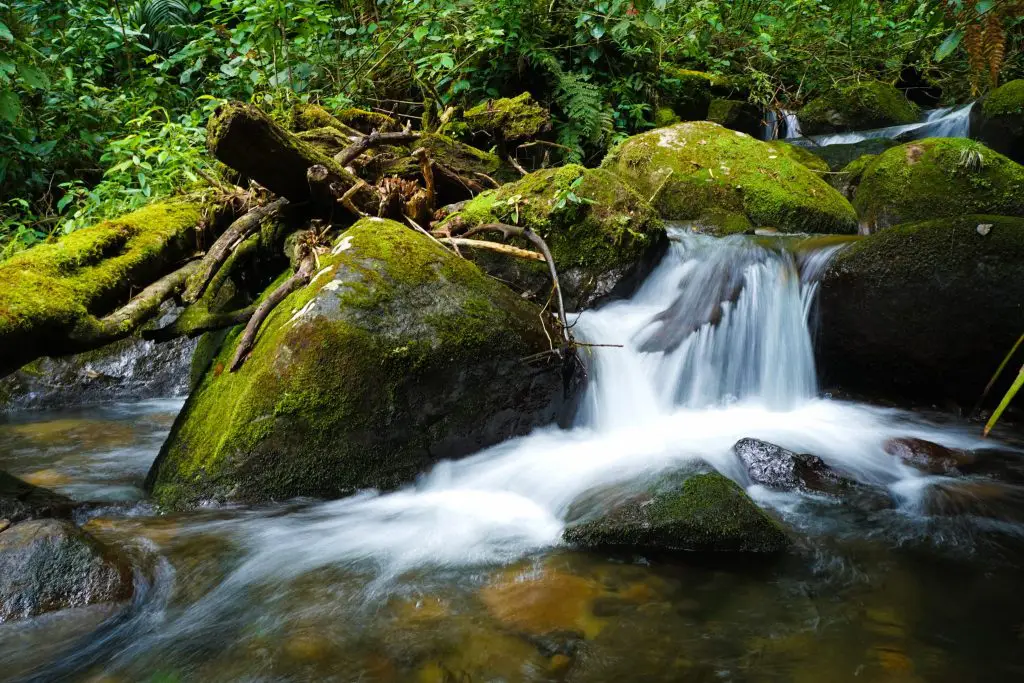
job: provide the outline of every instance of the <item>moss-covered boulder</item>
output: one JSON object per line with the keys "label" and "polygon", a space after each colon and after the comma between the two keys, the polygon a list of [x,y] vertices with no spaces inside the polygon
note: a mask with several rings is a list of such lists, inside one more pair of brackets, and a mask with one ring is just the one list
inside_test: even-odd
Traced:
{"label": "moss-covered boulder", "polygon": [[655,108],[653,122],[655,127],[662,127],[672,125],[681,121],[680,117],[671,107],[663,106]]}
{"label": "moss-covered boulder", "polygon": [[799,112],[801,129],[804,135],[812,135],[862,130],[914,123],[919,120],[920,112],[918,107],[905,98],[903,93],[891,85],[877,81],[864,81],[854,85],[833,90],[809,101]]}
{"label": "moss-covered boulder", "polygon": [[463,119],[470,133],[485,133],[500,141],[514,142],[528,140],[551,128],[550,114],[547,109],[536,103],[530,93],[525,92],[516,97],[489,100],[464,112]]}
{"label": "moss-covered boulder", "polygon": [[861,181],[866,170],[877,157],[877,155],[868,154],[860,157],[850,163],[839,171],[829,176],[829,183],[839,191],[850,201],[854,201]]}
{"label": "moss-covered boulder", "polygon": [[615,508],[604,516],[570,525],[562,535],[566,542],[580,547],[631,552],[665,551],[771,553],[783,550],[788,544],[787,535],[779,525],[754,503],[738,485],[717,472],[691,476],[681,480],[674,476],[667,477],[653,487],[649,492]]}
{"label": "moss-covered boulder", "polygon": [[558,418],[566,404],[561,364],[552,356],[538,308],[424,235],[391,221],[364,219],[351,228],[320,259],[320,269],[309,285],[290,295],[267,318],[248,359],[236,373],[224,370],[236,346],[238,330],[229,335],[206,377],[188,399],[146,481],[158,503],[182,507],[204,500],[263,501],[297,496],[338,497],[364,487],[391,488],[408,481],[439,459],[464,455]]}
{"label": "moss-covered boulder", "polygon": [[321,106],[307,103],[299,103],[292,108],[290,126],[292,131],[298,133],[325,129],[332,129],[343,135],[349,140],[356,140],[362,135],[359,131],[343,122]]}
{"label": "moss-covered boulder", "polygon": [[970,116],[970,136],[991,148],[1005,155],[1019,163],[1024,164],[1024,79],[1018,79],[1005,84],[990,93],[972,108]]}
{"label": "moss-covered boulder", "polygon": [[767,143],[780,153],[804,166],[823,177],[825,177],[830,170],[829,166],[824,160],[805,148],[780,140],[774,140]]}
{"label": "moss-covered boulder", "polygon": [[132,591],[131,568],[125,560],[68,521],[51,518],[22,522],[0,532],[0,622],[34,616],[59,609],[114,602],[128,598]]}
{"label": "moss-covered boulder", "polygon": [[744,214],[755,227],[772,227],[784,232],[848,233],[857,231],[856,215],[847,201],[815,173],[777,148],[739,132],[729,130],[711,122],[687,122],[630,137],[609,153],[601,166],[618,175],[648,199],[663,218],[673,220],[693,220],[712,209]]}
{"label": "moss-covered boulder", "polygon": [[1024,219],[976,214],[895,227],[864,238],[835,256],[819,287],[818,364],[826,383],[853,391],[892,397],[899,395],[938,401],[949,398],[969,405],[976,401],[987,381],[1024,328]]}
{"label": "moss-covered boulder", "polygon": [[866,155],[878,155],[893,147],[898,146],[900,142],[890,138],[870,138],[858,142],[845,144],[815,145],[811,144],[806,147],[800,148],[818,157],[826,163],[827,169],[834,172],[839,171],[858,159]]}
{"label": "moss-covered boulder", "polygon": [[142,286],[179,267],[197,248],[197,228],[203,217],[202,204],[190,201],[177,201],[151,205],[136,212],[77,231],[52,244],[44,244],[25,251],[0,264],[0,337],[3,341],[3,351],[0,355],[0,377],[41,356],[64,354],[83,349],[69,339],[76,332],[86,337],[98,318],[126,303]]}
{"label": "moss-covered boulder", "polygon": [[717,123],[732,130],[740,131],[757,138],[762,136],[764,125],[764,118],[759,107],[747,101],[719,98],[711,100],[709,106],[707,120]]}
{"label": "moss-covered boulder", "polygon": [[905,144],[891,149],[878,156],[864,169],[854,203],[864,231],[876,231],[896,224],[971,213],[984,213],[1024,217],[1024,167],[979,143],[967,139],[947,138],[931,138]]}
{"label": "moss-covered boulder", "polygon": [[[574,310],[582,310],[613,291],[621,283],[632,283],[635,276],[642,277],[646,268],[664,246],[664,226],[649,204],[634,190],[609,171],[569,165],[535,172],[518,181],[480,195],[468,203],[449,222],[469,227],[487,223],[502,222],[531,228],[547,241],[558,270],[567,306]],[[465,256],[475,259],[490,273],[546,300],[550,285],[547,264],[474,251]],[[493,239],[493,235],[482,235],[486,239]],[[518,245],[533,248],[527,242]]]}

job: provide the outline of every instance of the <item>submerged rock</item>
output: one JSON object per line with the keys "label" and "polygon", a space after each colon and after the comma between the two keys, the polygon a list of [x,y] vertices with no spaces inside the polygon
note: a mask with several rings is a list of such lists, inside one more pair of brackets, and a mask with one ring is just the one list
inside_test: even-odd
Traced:
{"label": "submerged rock", "polygon": [[971,453],[960,449],[951,449],[936,443],[917,438],[905,437],[888,439],[882,448],[889,454],[897,457],[907,464],[927,472],[935,474],[954,474],[958,472],[958,468],[972,465],[977,458]]}
{"label": "submerged rock", "polygon": [[128,598],[132,591],[131,569],[124,560],[66,520],[44,519],[22,522],[0,533],[0,621],[29,617],[59,609],[119,601]]}
{"label": "submerged rock", "polygon": [[844,483],[843,478],[835,472],[819,457],[807,454],[799,454],[768,442],[745,437],[733,445],[733,451],[739,458],[754,482],[774,489],[831,492]]}
{"label": "submerged rock", "polygon": [[[950,399],[973,405],[988,379],[1024,328],[1024,219],[998,216],[972,215],[894,227],[862,239],[837,254],[824,275],[819,291],[818,360],[825,382],[853,391],[938,400]],[[997,386],[992,395],[1002,395]]]}
{"label": "submerged rock", "polygon": [[799,113],[802,132],[807,135],[865,130],[890,126],[915,123],[921,115],[918,107],[909,101],[901,92],[891,85],[877,81],[864,81],[851,86],[837,89],[811,100]]}
{"label": "submerged rock", "polygon": [[752,501],[738,485],[718,473],[697,474],[681,481],[668,476],[646,494],[615,508],[602,517],[574,524],[566,528],[562,538],[568,543],[587,548],[642,552],[649,551],[742,552],[765,553],[777,552],[787,547],[789,541],[783,529]]}
{"label": "submerged rock", "polygon": [[249,358],[236,373],[225,370],[236,345],[238,330],[230,334],[199,387],[190,395],[146,481],[159,504],[185,506],[206,500],[264,501],[298,496],[339,497],[364,487],[391,488],[407,482],[439,459],[461,456],[557,419],[572,401],[563,384],[563,366],[550,351],[539,309],[422,234],[390,221],[366,218],[348,230],[320,260],[321,270],[307,286],[289,296],[267,318]]}
{"label": "submerged rock", "polygon": [[783,232],[852,233],[856,231],[856,215],[848,202],[813,171],[773,146],[736,131],[732,131],[710,122],[687,122],[630,137],[609,153],[601,166],[618,175],[647,198],[662,217],[671,220],[693,220],[712,209],[744,214],[755,227],[773,227]]}
{"label": "submerged rock", "polygon": [[1024,488],[986,479],[974,479],[970,480],[941,480],[928,487],[924,493],[921,503],[924,512],[928,514],[947,517],[968,516],[980,517],[1015,523],[1024,522]]}
{"label": "submerged rock", "polygon": [[[566,304],[571,310],[581,310],[610,294],[621,284],[624,289],[638,283],[660,256],[666,244],[663,224],[652,208],[638,193],[607,170],[569,165],[535,172],[516,182],[482,194],[470,201],[445,224],[470,226],[499,222],[529,227],[546,240],[558,269]],[[551,286],[547,263],[527,261],[479,250],[464,249],[464,255],[472,259],[488,272],[545,300]],[[532,244],[519,240],[517,246],[534,249]],[[494,235],[484,234],[482,239],[495,239]]]}
{"label": "submerged rock", "polygon": [[992,149],[1005,155],[1020,164],[1024,164],[1024,79],[1017,79],[1001,86],[990,93],[972,108],[970,116],[970,131],[971,137],[980,141]]}
{"label": "submerged rock", "polygon": [[74,502],[70,498],[41,487],[30,484],[0,469],[0,528],[26,520],[54,517],[70,517]]}
{"label": "submerged rock", "polygon": [[980,213],[1010,216],[1024,216],[1024,167],[977,142],[959,138],[933,138],[913,142],[890,149],[871,161],[863,172],[854,203],[861,221],[862,231],[873,232],[901,223],[974,213]]}

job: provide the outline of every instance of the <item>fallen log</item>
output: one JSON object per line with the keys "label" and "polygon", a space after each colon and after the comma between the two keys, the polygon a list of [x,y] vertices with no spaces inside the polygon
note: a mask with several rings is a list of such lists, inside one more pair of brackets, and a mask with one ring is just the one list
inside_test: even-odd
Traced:
{"label": "fallen log", "polygon": [[[4,376],[41,356],[58,356],[90,350],[129,335],[157,311],[161,302],[179,291],[195,265],[182,272],[180,268],[198,253],[205,205],[196,199],[154,204],[133,213],[77,231],[52,244],[39,245],[0,264],[0,376]],[[221,222],[207,219],[214,235]]]}
{"label": "fallen log", "polygon": [[[208,149],[217,159],[276,194],[296,204],[303,204],[311,200],[311,191],[307,179],[307,170],[314,165],[324,166],[346,190],[359,184],[359,179],[326,155],[277,124],[255,106],[238,102],[229,102],[218,108],[208,124],[207,143]],[[378,196],[369,186],[357,190],[351,201],[364,213],[377,215]]]}

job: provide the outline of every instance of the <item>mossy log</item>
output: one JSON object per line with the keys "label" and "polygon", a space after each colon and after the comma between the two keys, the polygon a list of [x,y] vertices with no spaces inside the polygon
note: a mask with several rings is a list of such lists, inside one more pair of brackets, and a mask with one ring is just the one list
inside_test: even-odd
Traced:
{"label": "mossy log", "polygon": [[163,300],[182,289],[190,270],[181,268],[197,254],[204,206],[199,201],[179,200],[150,206],[117,219],[103,222],[67,236],[56,243],[37,246],[0,264],[0,377],[41,356],[58,356],[90,350],[127,336],[156,312]]}
{"label": "mossy log", "polygon": [[[356,187],[360,182],[358,178],[312,145],[305,142],[273,121],[255,106],[238,102],[231,102],[220,106],[209,122],[207,144],[210,151],[217,159],[275,193],[294,203],[305,203],[311,199],[311,191],[307,179],[307,170],[314,165],[324,166],[344,188]],[[358,189],[351,199],[364,213],[376,214],[379,201],[377,195],[368,185]]]}

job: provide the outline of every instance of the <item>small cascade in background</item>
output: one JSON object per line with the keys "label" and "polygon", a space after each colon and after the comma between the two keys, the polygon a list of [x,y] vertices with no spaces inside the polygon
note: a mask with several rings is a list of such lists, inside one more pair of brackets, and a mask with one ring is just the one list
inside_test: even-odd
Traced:
{"label": "small cascade in background", "polygon": [[819,146],[856,143],[869,139],[880,138],[897,139],[902,142],[933,137],[969,137],[970,115],[973,103],[963,105],[937,109],[926,112],[923,120],[917,123],[860,131],[812,136],[806,139]]}
{"label": "small cascade in background", "polygon": [[765,124],[762,139],[768,141],[779,139],[793,139],[802,137],[799,120],[796,113],[784,109],[778,110],[770,109],[765,112]]}

